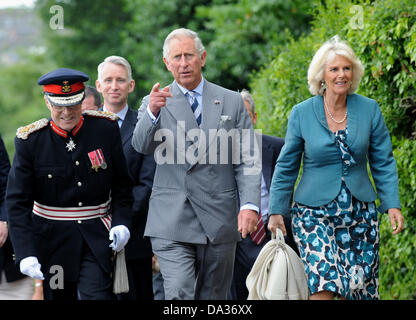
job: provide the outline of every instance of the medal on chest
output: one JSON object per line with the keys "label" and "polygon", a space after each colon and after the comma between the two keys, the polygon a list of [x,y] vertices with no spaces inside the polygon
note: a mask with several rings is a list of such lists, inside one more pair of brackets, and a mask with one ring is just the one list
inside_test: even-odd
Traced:
{"label": "medal on chest", "polygon": [[76,145],[72,139],[71,137],[70,139],[66,144],[66,148],[68,152],[73,152],[71,151],[75,150]]}
{"label": "medal on chest", "polygon": [[88,156],[92,165],[92,169],[94,169],[97,173],[99,168],[106,170],[107,166],[103,153],[101,149],[97,149],[88,153]]}

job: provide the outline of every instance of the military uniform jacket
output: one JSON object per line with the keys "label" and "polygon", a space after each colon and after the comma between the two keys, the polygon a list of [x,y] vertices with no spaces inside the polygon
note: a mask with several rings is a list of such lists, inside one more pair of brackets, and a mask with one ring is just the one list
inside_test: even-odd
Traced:
{"label": "military uniform jacket", "polygon": [[[115,121],[84,114],[82,126],[77,126],[77,132],[68,132],[67,139],[54,131],[50,119],[44,127],[23,138],[15,137],[15,155],[9,177],[6,197],[8,210],[10,233],[16,256],[17,262],[28,256],[36,256],[42,266],[42,273],[49,272],[50,266],[59,265],[63,267],[66,280],[73,281],[77,279],[84,240],[106,272],[112,272],[111,250],[108,230],[100,218],[84,220],[57,221],[38,216],[32,213],[34,201],[46,206],[69,208],[95,206],[106,202],[111,198],[112,226],[125,225],[130,229],[132,197],[132,184],[127,169],[122,147],[119,127]],[[101,150],[107,165],[94,170],[88,153]],[[72,151],[68,151],[67,145],[70,139],[76,144]]]}

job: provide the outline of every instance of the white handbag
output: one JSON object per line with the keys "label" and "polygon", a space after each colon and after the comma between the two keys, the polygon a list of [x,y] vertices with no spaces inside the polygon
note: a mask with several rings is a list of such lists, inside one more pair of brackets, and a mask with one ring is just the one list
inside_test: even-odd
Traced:
{"label": "white handbag", "polygon": [[302,261],[293,249],[285,243],[283,233],[278,227],[276,230],[277,234],[272,233],[272,239],[262,248],[246,280],[246,285],[249,291],[248,300],[306,300],[310,297],[307,283],[307,279],[303,263]]}

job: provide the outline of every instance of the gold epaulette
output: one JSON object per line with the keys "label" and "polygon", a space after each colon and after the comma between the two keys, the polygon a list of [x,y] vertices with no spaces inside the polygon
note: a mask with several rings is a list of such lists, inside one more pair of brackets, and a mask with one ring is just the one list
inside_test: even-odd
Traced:
{"label": "gold epaulette", "polygon": [[102,118],[105,118],[113,121],[117,121],[119,118],[117,115],[111,112],[101,111],[90,110],[86,110],[82,112],[85,115]]}
{"label": "gold epaulette", "polygon": [[16,136],[21,139],[26,140],[30,134],[39,130],[47,126],[49,122],[49,120],[45,118],[43,118],[39,120],[28,125],[22,127],[18,127]]}

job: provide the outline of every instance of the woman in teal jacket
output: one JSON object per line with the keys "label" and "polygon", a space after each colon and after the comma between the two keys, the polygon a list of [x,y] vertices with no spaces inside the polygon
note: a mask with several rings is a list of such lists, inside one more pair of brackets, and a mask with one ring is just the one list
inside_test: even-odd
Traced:
{"label": "woman in teal jacket", "polygon": [[[399,197],[397,172],[389,134],[379,107],[376,101],[354,93],[358,86],[364,70],[362,65],[350,47],[335,36],[318,50],[313,58],[308,71],[309,90],[314,96],[293,107],[288,122],[285,144],[277,161],[270,190],[269,215],[269,230],[275,233],[277,226],[286,234],[282,215],[292,215],[292,229],[306,270],[311,299],[331,299],[335,296],[348,299],[378,299],[379,233],[379,221],[375,201],[378,195],[380,202],[379,211],[389,213],[394,235],[403,229],[404,224]],[[303,172],[291,204],[291,197],[301,163],[303,161]],[[367,169],[368,161],[377,192],[373,188]]]}

